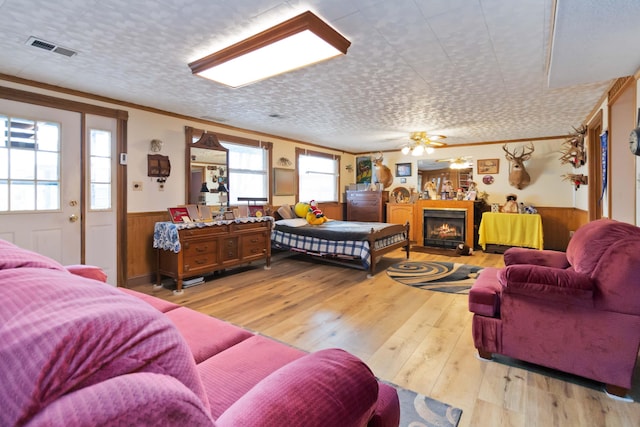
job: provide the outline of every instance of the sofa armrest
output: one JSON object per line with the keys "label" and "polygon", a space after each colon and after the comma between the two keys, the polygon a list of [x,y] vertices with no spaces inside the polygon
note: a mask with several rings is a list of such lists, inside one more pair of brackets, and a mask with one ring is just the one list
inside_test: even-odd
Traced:
{"label": "sofa armrest", "polygon": [[286,365],[270,374],[234,403],[215,421],[218,427],[252,426],[256,427],[279,426],[300,426],[311,427],[342,426],[365,426],[374,413],[378,392],[378,383],[371,371],[360,359],[340,349],[327,349],[308,354]]}
{"label": "sofa armrest", "polygon": [[498,275],[499,282],[504,286],[503,293],[532,296],[539,299],[546,299],[556,302],[573,303],[590,307],[594,306],[593,297],[594,283],[589,276],[575,271],[535,265],[510,265],[501,270]]}
{"label": "sofa armrest", "polygon": [[103,269],[99,267],[90,265],[78,264],[68,265],[64,266],[66,270],[73,274],[83,277],[103,282],[106,282],[107,276]]}
{"label": "sofa armrest", "polygon": [[545,266],[563,269],[568,268],[570,265],[564,252],[549,250],[542,250],[514,247],[507,249],[504,253],[504,262],[506,266],[513,265],[527,264]]}

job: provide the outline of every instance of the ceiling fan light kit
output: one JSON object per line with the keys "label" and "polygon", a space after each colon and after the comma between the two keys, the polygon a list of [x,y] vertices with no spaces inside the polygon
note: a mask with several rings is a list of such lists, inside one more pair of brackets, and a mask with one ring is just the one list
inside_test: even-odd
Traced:
{"label": "ceiling fan light kit", "polygon": [[448,144],[439,141],[446,138],[444,135],[437,135],[427,134],[427,132],[422,131],[420,132],[414,132],[410,134],[411,143],[408,143],[402,147],[401,152],[405,155],[411,154],[413,156],[420,156],[426,153],[431,155],[434,151],[434,147],[441,147]]}

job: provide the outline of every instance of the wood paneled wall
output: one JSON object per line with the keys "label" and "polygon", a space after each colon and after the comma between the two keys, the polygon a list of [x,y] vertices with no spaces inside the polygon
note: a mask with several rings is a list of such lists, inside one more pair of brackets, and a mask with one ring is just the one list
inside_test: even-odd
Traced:
{"label": "wood paneled wall", "polygon": [[[127,214],[127,232],[128,236],[127,255],[127,286],[153,282],[155,278],[156,264],[156,253],[153,247],[153,238],[154,226],[156,222],[170,220],[167,212],[151,212],[131,213]],[[574,208],[536,207],[542,217],[544,236],[544,248],[565,251],[569,241],[570,231],[574,231],[588,222],[588,212]],[[319,207],[329,219],[343,219],[344,203],[319,203]]]}
{"label": "wood paneled wall", "polygon": [[567,247],[570,237],[570,232],[576,230],[581,226],[589,222],[587,211],[571,208],[543,207],[536,207],[537,211],[541,215],[542,219],[544,238],[544,248],[547,249],[564,251]]}
{"label": "wood paneled wall", "polygon": [[153,212],[129,213],[127,216],[127,234],[128,238],[127,251],[127,278],[126,282],[127,286],[145,283],[149,283],[155,281],[155,275],[157,263],[157,257],[155,249],[153,247],[153,237],[155,222],[170,221],[169,213],[165,211]]}

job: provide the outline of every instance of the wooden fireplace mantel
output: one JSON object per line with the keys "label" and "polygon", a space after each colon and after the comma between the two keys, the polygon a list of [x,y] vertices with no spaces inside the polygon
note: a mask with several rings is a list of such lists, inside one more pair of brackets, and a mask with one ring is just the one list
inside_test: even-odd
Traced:
{"label": "wooden fireplace mantel", "polygon": [[416,203],[413,215],[413,222],[416,233],[418,246],[423,246],[423,241],[422,237],[424,232],[423,227],[424,223],[423,218],[423,209],[439,209],[446,210],[450,209],[461,210],[466,210],[466,229],[465,242],[470,248],[474,248],[474,201],[462,200],[424,200],[420,199]]}

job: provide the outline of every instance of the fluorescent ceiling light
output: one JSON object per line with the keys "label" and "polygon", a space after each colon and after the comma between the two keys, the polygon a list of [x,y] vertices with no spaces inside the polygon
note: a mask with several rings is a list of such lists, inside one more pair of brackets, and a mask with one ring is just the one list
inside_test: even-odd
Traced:
{"label": "fluorescent ceiling light", "polygon": [[188,64],[193,73],[232,87],[239,87],[341,55],[346,53],[351,43],[331,27],[311,12],[307,11],[295,17],[231,46]]}

